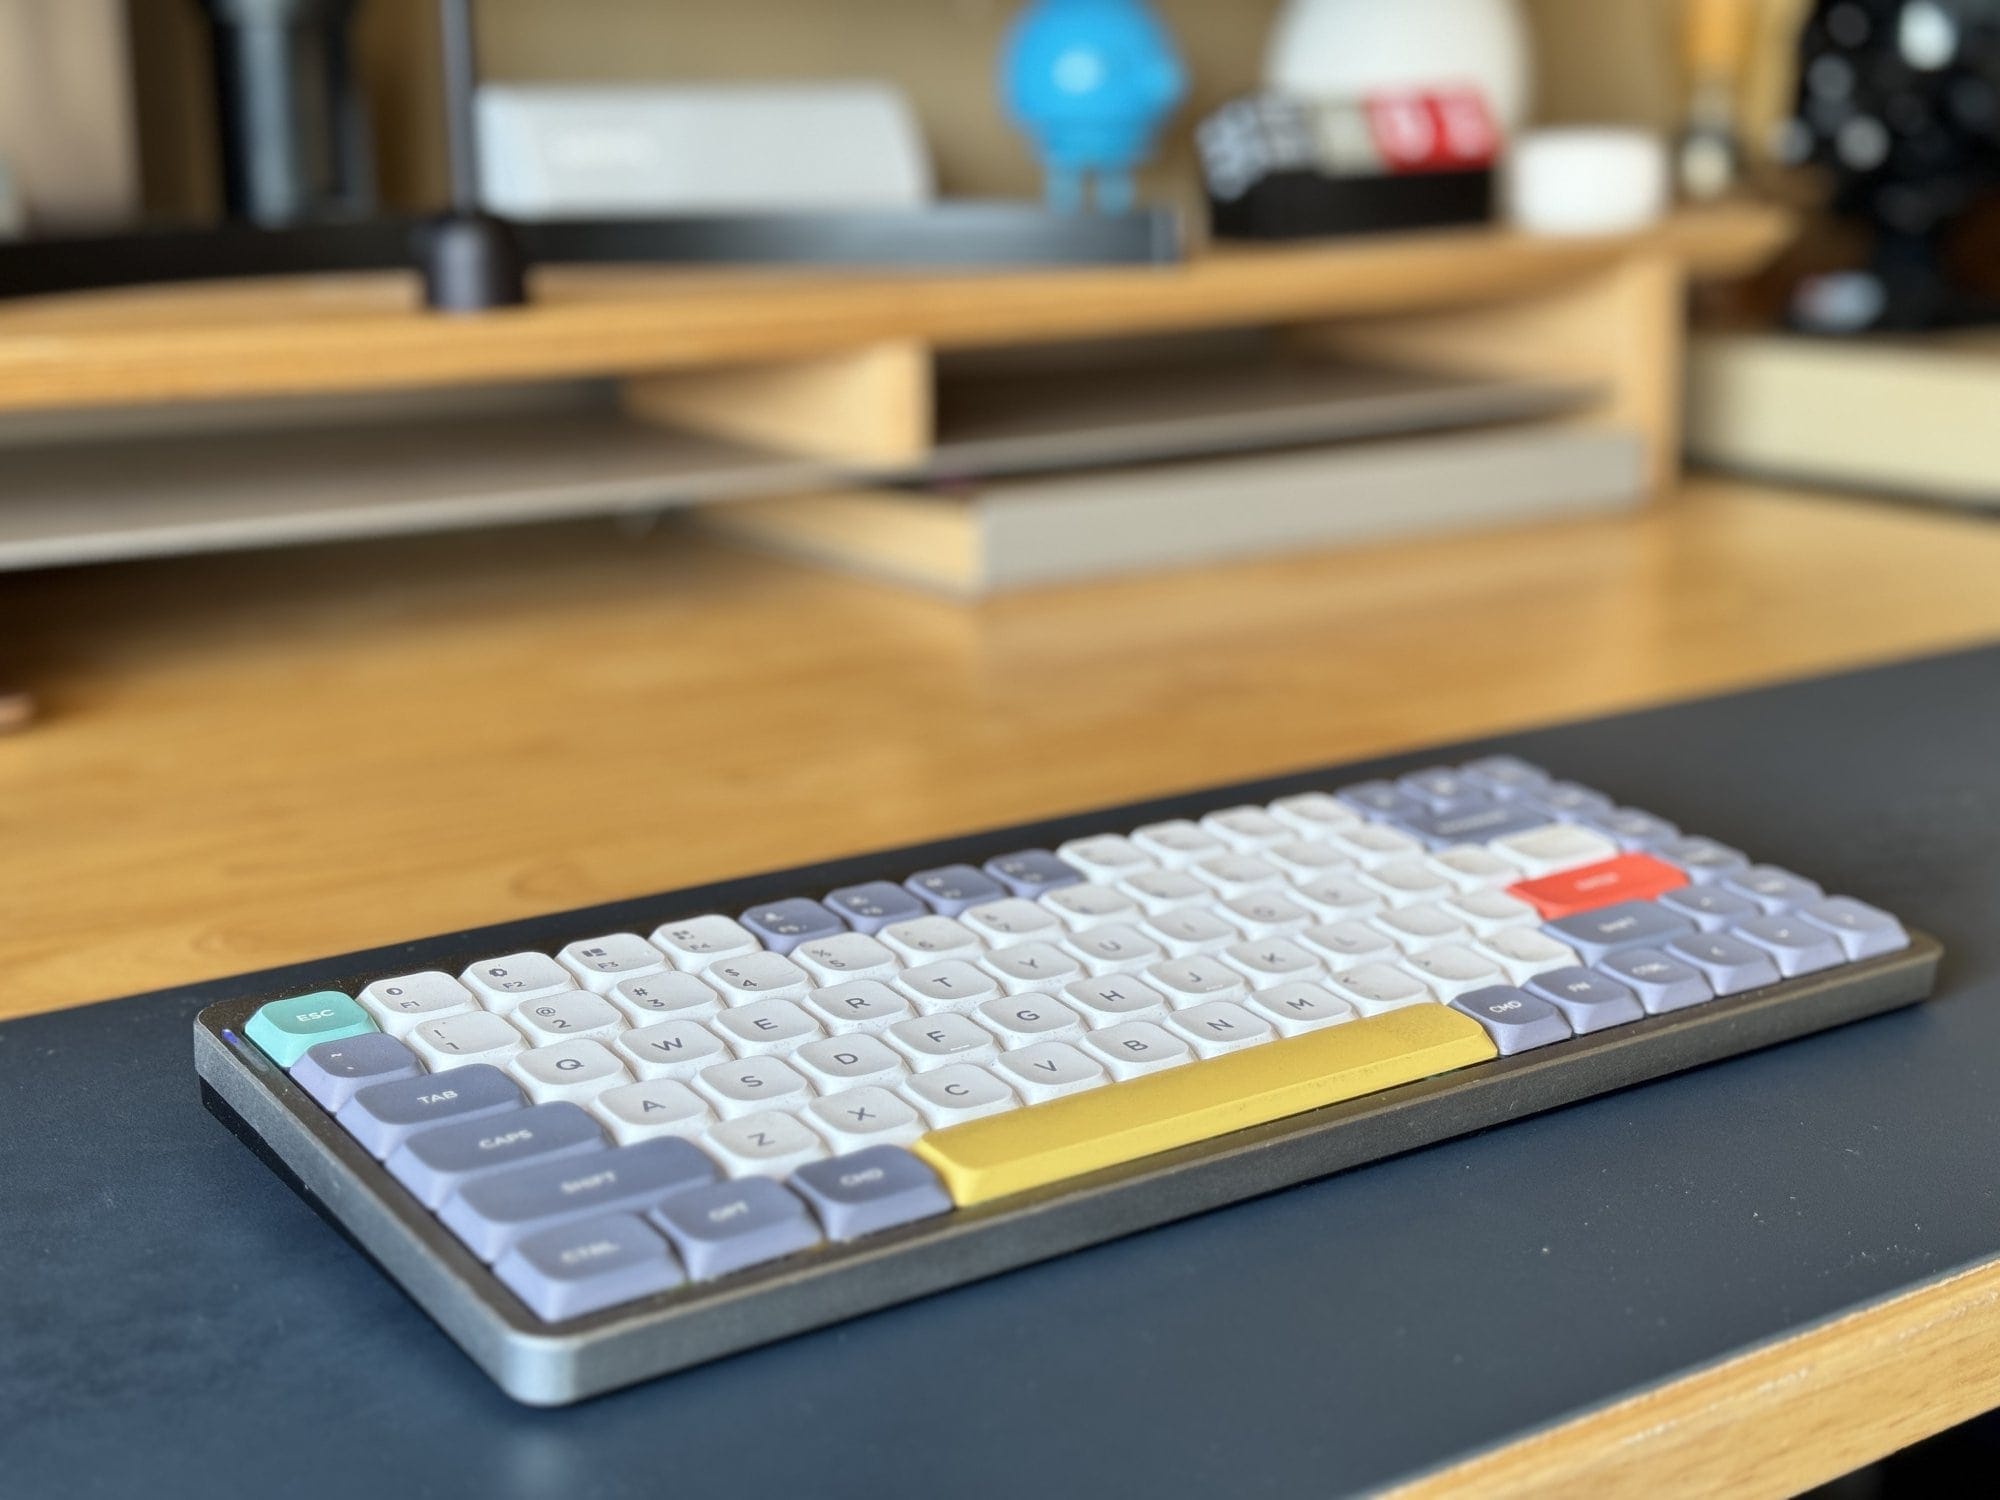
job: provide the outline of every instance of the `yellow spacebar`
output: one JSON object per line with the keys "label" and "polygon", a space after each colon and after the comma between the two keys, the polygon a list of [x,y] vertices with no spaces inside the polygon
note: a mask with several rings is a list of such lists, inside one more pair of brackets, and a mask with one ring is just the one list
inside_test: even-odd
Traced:
{"label": "yellow spacebar", "polygon": [[912,1148],[940,1174],[958,1206],[981,1203],[1497,1057],[1487,1033],[1470,1017],[1441,1005],[1419,1004],[1254,1047],[926,1134]]}

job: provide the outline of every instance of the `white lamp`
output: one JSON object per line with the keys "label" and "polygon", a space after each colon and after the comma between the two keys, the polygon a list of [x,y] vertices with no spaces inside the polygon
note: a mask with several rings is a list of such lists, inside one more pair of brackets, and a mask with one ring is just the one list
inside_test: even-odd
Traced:
{"label": "white lamp", "polygon": [[1477,86],[1502,132],[1511,135],[1525,121],[1531,97],[1532,69],[1528,36],[1515,0],[1286,0],[1267,46],[1264,82],[1273,91],[1306,99],[1356,100],[1376,91]]}

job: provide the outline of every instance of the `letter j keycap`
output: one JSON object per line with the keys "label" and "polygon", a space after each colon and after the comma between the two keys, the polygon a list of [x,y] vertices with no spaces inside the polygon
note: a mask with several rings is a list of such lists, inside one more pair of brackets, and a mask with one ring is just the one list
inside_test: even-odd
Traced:
{"label": "letter j keycap", "polygon": [[324,1041],[349,1038],[376,1031],[376,1024],[364,1009],[343,992],[325,991],[268,1003],[252,1015],[244,1027],[244,1034],[280,1067],[288,1069],[313,1046]]}

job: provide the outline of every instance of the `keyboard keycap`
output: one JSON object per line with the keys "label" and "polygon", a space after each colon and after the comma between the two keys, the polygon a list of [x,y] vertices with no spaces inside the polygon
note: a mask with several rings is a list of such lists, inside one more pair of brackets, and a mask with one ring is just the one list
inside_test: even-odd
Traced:
{"label": "keyboard keycap", "polygon": [[1165,1021],[1166,1029],[1188,1043],[1201,1058],[1209,1058],[1272,1040],[1276,1034],[1273,1024],[1238,1003],[1230,1001],[1212,1001],[1172,1013]]}
{"label": "keyboard keycap", "polygon": [[614,1216],[561,1226],[523,1239],[494,1265],[494,1274],[538,1317],[547,1322],[559,1322],[643,1298],[681,1285],[686,1278],[663,1237],[636,1216]]}
{"label": "keyboard keycap", "polygon": [[1122,924],[1107,924],[1073,934],[1065,942],[1066,949],[1076,955],[1090,974],[1101,974],[1126,971],[1165,957],[1165,948],[1135,928]]}
{"label": "keyboard keycap", "polygon": [[1245,804],[1205,815],[1199,822],[1202,828],[1239,852],[1260,853],[1276,845],[1295,840],[1298,830],[1262,807]]}
{"label": "keyboard keycap", "polygon": [[671,1079],[654,1078],[608,1088],[597,1094],[587,1106],[618,1144],[626,1145],[660,1136],[696,1137],[715,1123],[710,1107],[684,1083]]}
{"label": "keyboard keycap", "polygon": [[872,936],[851,932],[844,932],[834,936],[801,942],[791,953],[791,959],[807,972],[818,986],[833,985],[855,979],[892,980],[899,966],[895,953]]}
{"label": "keyboard keycap", "polygon": [[1607,975],[1630,988],[1638,997],[1649,1014],[1663,1014],[1714,999],[1714,991],[1702,972],[1687,962],[1673,958],[1662,950],[1642,948],[1622,951],[1610,956],[1599,966]]}
{"label": "keyboard keycap", "polygon": [[789,1185],[813,1210],[829,1240],[851,1240],[951,1211],[953,1204],[934,1171],[903,1148],[879,1145],[801,1167],[789,1180]]}
{"label": "keyboard keycap", "polygon": [[760,949],[759,941],[735,920],[718,914],[709,914],[660,925],[650,936],[652,942],[663,950],[679,970],[698,973],[713,963],[754,953]]}
{"label": "keyboard keycap", "polygon": [[370,1085],[358,1090],[339,1110],[336,1121],[377,1159],[386,1158],[418,1131],[455,1121],[476,1120],[523,1109],[526,1100],[518,1084],[501,1069],[487,1064],[471,1064],[449,1072]]}
{"label": "keyboard keycap", "polygon": [[825,904],[858,933],[874,936],[891,923],[922,917],[929,908],[903,887],[886,881],[875,881],[836,890],[827,896]]}
{"label": "keyboard keycap", "polygon": [[1352,1021],[1360,1015],[1354,1005],[1317,982],[1294,981],[1254,992],[1245,1004],[1253,1014],[1269,1021],[1282,1037],[1298,1036],[1323,1027]]}
{"label": "keyboard keycap", "polygon": [[1190,906],[1150,915],[1141,927],[1140,931],[1164,947],[1171,956],[1189,957],[1218,951],[1241,936],[1235,927],[1205,908]]}
{"label": "keyboard keycap", "polygon": [[813,1090],[805,1078],[780,1057],[762,1056],[715,1063],[695,1074],[691,1085],[714,1106],[724,1120],[772,1109],[787,1110],[801,1106],[813,1097]]}
{"label": "keyboard keycap", "polygon": [[908,996],[924,1014],[965,1010],[1003,993],[999,980],[986,971],[960,959],[948,959],[919,965],[904,971],[896,980],[896,988]]}
{"label": "keyboard keycap", "polygon": [[1131,842],[1153,862],[1172,870],[1182,869],[1199,861],[1228,852],[1229,845],[1190,820],[1180,819],[1150,824],[1133,831]]}
{"label": "keyboard keycap", "polygon": [[1742,852],[1705,837],[1683,837],[1663,844],[1653,851],[1659,857],[1678,865],[1696,882],[1703,883],[1718,880],[1729,874],[1747,867],[1749,861]]}
{"label": "keyboard keycap", "polygon": [[1511,927],[1479,940],[1474,946],[1498,961],[1514,984],[1523,984],[1539,974],[1554,968],[1577,965],[1577,955],[1573,949],[1542,931],[1529,927]]}
{"label": "keyboard keycap", "polygon": [[700,1021],[718,1014],[722,1008],[722,1000],[715,990],[696,975],[669,969],[661,973],[620,980],[607,996],[633,1026],[644,1026],[670,1019]]}
{"label": "keyboard keycap", "polygon": [[315,1044],[373,1033],[379,1028],[369,1012],[344,993],[325,991],[267,1003],[254,1013],[244,1025],[244,1035],[281,1068],[290,1068]]}
{"label": "keyboard keycap", "polygon": [[1576,819],[1588,814],[1606,812],[1613,808],[1612,800],[1601,793],[1570,781],[1553,782],[1526,794],[1528,800],[1560,819]]}
{"label": "keyboard keycap", "polygon": [[829,938],[848,930],[836,914],[817,901],[801,897],[762,904],[740,913],[739,921],[772,953],[782,955],[811,940]]}
{"label": "keyboard keycap", "polygon": [[908,1070],[903,1058],[878,1037],[864,1034],[824,1038],[804,1044],[788,1060],[825,1095],[867,1085],[894,1087],[907,1079]]}
{"label": "keyboard keycap", "polygon": [[906,1100],[880,1086],[864,1086],[816,1099],[799,1114],[801,1119],[825,1138],[836,1153],[852,1152],[873,1145],[905,1145],[925,1133],[926,1123]]}
{"label": "keyboard keycap", "polygon": [[777,1111],[763,1111],[724,1121],[710,1129],[704,1139],[705,1148],[734,1178],[762,1176],[784,1178],[803,1165],[828,1155],[824,1139],[790,1114]]}
{"label": "keyboard keycap", "polygon": [[573,975],[545,953],[522,952],[482,961],[467,968],[459,977],[487,1009],[506,1015],[523,1001],[560,994],[576,987]]}
{"label": "keyboard keycap", "polygon": [[1390,780],[1377,779],[1340,788],[1335,794],[1339,800],[1365,815],[1380,817],[1393,817],[1422,805],[1398,784]]}
{"label": "keyboard keycap", "polygon": [[967,1064],[954,1064],[910,1076],[901,1086],[901,1090],[934,1129],[1014,1108],[1021,1102],[1013,1091],[989,1070]]}
{"label": "keyboard keycap", "polygon": [[630,1029],[614,1039],[614,1050],[640,1079],[690,1079],[702,1069],[731,1055],[721,1040],[705,1025],[694,1021],[672,1020]]}
{"label": "keyboard keycap", "polygon": [[1085,932],[1102,925],[1113,924],[1127,925],[1141,914],[1140,904],[1127,894],[1108,885],[1080,884],[1052,891],[1040,899],[1039,904],[1051,912],[1071,932]]}
{"label": "keyboard keycap", "polygon": [[804,1201],[777,1182],[762,1177],[748,1177],[674,1195],[651,1211],[650,1219],[669,1236],[692,1280],[708,1280],[805,1250],[821,1242],[822,1236]]}
{"label": "keyboard keycap", "polygon": [[1467,1016],[1434,1004],[1322,1030],[1054,1101],[933,1132],[915,1143],[914,1153],[934,1167],[959,1207],[982,1203],[1493,1058],[1498,1052],[1482,1026]]}
{"label": "keyboard keycap", "polygon": [[814,982],[804,969],[785,956],[770,952],[755,952],[722,960],[702,971],[702,978],[721,994],[727,1005],[734,1006],[766,999],[802,999],[814,986]]}
{"label": "keyboard keycap", "polygon": [[399,1040],[377,1031],[357,1036],[314,1044],[289,1070],[293,1079],[328,1112],[335,1113],[363,1086],[423,1075],[417,1056]]}
{"label": "keyboard keycap", "polygon": [[884,1034],[884,1039],[908,1060],[914,1069],[921,1071],[956,1063],[988,1063],[998,1058],[999,1049],[993,1034],[963,1013],[944,1012],[893,1023]]}
{"label": "keyboard keycap", "polygon": [[1638,809],[1619,807],[1607,812],[1581,814],[1579,821],[1615,839],[1627,850],[1649,850],[1657,852],[1664,846],[1680,839],[1680,829],[1670,822]]}
{"label": "keyboard keycap", "polygon": [[523,1033],[502,1016],[481,1009],[422,1022],[406,1034],[406,1041],[433,1071],[457,1069],[469,1064],[503,1066],[528,1046]]}
{"label": "keyboard keycap", "polygon": [[1474,990],[1453,1000],[1451,1004],[1484,1027],[1501,1056],[1513,1055],[1568,1039],[1572,1033],[1561,1012],[1548,1001],[1524,990],[1507,985]]}
{"label": "keyboard keycap", "polygon": [[439,1219],[476,1255],[491,1264],[524,1237],[574,1221],[614,1213],[640,1212],[665,1196],[718,1181],[717,1167],[701,1150],[683,1139],[663,1138],[591,1153],[581,1160],[555,1159],[479,1177],[465,1184],[439,1208]]}
{"label": "keyboard keycap", "polygon": [[1170,1007],[1166,998],[1160,991],[1129,974],[1109,974],[1103,976],[1073,981],[1063,991],[1065,1001],[1093,1028],[1114,1024],[1127,1019],[1164,1019]]}
{"label": "keyboard keycap", "polygon": [[400,1038],[425,1021],[475,1010],[478,1004],[471,991],[452,976],[436,971],[425,972],[376,981],[365,987],[355,998],[375,1019],[383,1031]]}
{"label": "keyboard keycap", "polygon": [[[1519,866],[1532,884],[1548,877],[1617,860],[1620,852],[1616,843],[1599,833],[1573,824],[1555,823],[1494,839],[1489,845],[1495,853]],[[1624,890],[1606,900],[1624,899],[1658,893],[1654,891]],[[1546,915],[1563,915],[1564,911],[1545,911]]]}
{"label": "keyboard keycap", "polygon": [[1471,761],[1461,768],[1463,773],[1497,794],[1508,796],[1529,795],[1550,784],[1550,778],[1546,772],[1526,761],[1510,755],[1494,755]]}
{"label": "keyboard keycap", "polygon": [[1001,856],[986,862],[984,869],[987,874],[1000,882],[1017,897],[1033,898],[1055,889],[1077,883],[1084,878],[1080,872],[1047,850],[1034,849]]}
{"label": "keyboard keycap", "polygon": [[1753,901],[1722,888],[1718,883],[1690,885],[1664,894],[1658,900],[1662,908],[1686,918],[1703,931],[1727,930],[1742,921],[1760,914],[1762,909]]}
{"label": "keyboard keycap", "polygon": [[1426,806],[1411,809],[1396,820],[1398,826],[1434,848],[1465,842],[1485,842],[1547,826],[1551,820],[1540,809],[1521,803],[1481,797],[1441,809]]}
{"label": "keyboard keycap", "polygon": [[1448,1002],[1472,991],[1505,984],[1508,977],[1498,964],[1488,957],[1460,944],[1445,943],[1436,945],[1407,956],[1403,961],[1440,999]]}
{"label": "keyboard keycap", "polygon": [[555,996],[524,1002],[513,1010],[511,1020],[537,1046],[574,1037],[603,1041],[614,1037],[626,1029],[626,1020],[621,1012],[607,1000],[586,991],[570,991]]}
{"label": "keyboard keycap", "polygon": [[507,1066],[531,1098],[540,1103],[563,1101],[585,1103],[607,1088],[631,1082],[633,1077],[613,1050],[594,1039],[576,1039],[533,1048],[516,1055]]}
{"label": "keyboard keycap", "polygon": [[1688,962],[1701,971],[1716,995],[1727,996],[1778,982],[1781,974],[1769,954],[1732,933],[1703,932],[1686,935],[1666,945],[1665,950],[1670,957]]}
{"label": "keyboard keycap", "polygon": [[[1056,941],[1065,932],[1064,924],[1054,912],[1037,901],[1015,897],[966,909],[960,920],[990,945],[1003,946],[1029,940]],[[1091,896],[1110,894],[1095,886],[1078,884],[1079,891]]]}
{"label": "keyboard keycap", "polygon": [[1386,963],[1369,963],[1342,971],[1335,976],[1331,986],[1337,995],[1347,1001],[1365,1017],[1409,1006],[1431,1004],[1435,998],[1427,986],[1399,967]]}
{"label": "keyboard keycap", "polygon": [[638,976],[663,973],[670,965],[664,953],[634,933],[615,933],[569,944],[556,955],[558,961],[582,987],[598,994],[608,994],[622,980]]}
{"label": "keyboard keycap", "polygon": [[1767,913],[1782,913],[1822,899],[1825,894],[1816,883],[1773,866],[1760,865],[1725,876],[1723,882],[1726,889],[1754,901]]}
{"label": "keyboard keycap", "polygon": [[1241,997],[1248,992],[1249,984],[1244,975],[1218,957],[1197,955],[1189,958],[1169,958],[1149,965],[1144,972],[1145,981],[1167,996],[1170,1003],[1176,1007],[1201,1003],[1211,1000]]}
{"label": "keyboard keycap", "polygon": [[740,1058],[773,1054],[788,1055],[800,1045],[822,1036],[821,1029],[802,1006],[792,1000],[765,1000],[736,1007],[724,1012],[710,1023],[710,1027]]}
{"label": "keyboard keycap", "polygon": [[1833,933],[1841,944],[1848,959],[1855,961],[1901,950],[1909,945],[1908,935],[1898,921],[1887,913],[1852,898],[1836,897],[1803,905],[1797,912],[1800,917]]}
{"label": "keyboard keycap", "polygon": [[1623,948],[1663,945],[1694,931],[1694,924],[1680,914],[1649,901],[1627,901],[1556,919],[1548,924],[1548,934],[1575,949],[1586,966]]}
{"label": "keyboard keycap", "polygon": [[880,938],[910,966],[946,959],[975,960],[984,950],[984,944],[976,934],[957,921],[934,915],[891,924],[880,930]]}
{"label": "keyboard keycap", "polygon": [[1576,1035],[1584,1035],[1642,1019],[1646,1012],[1637,995],[1627,986],[1607,976],[1581,967],[1566,967],[1541,974],[1528,981],[1528,990],[1555,1005]]}
{"label": "keyboard keycap", "polygon": [[1446,906],[1437,902],[1422,902],[1410,905],[1392,907],[1369,918],[1369,924],[1389,937],[1402,952],[1413,953],[1440,943],[1462,942],[1471,939],[1470,929]]}
{"label": "keyboard keycap", "polygon": [[813,990],[803,1003],[804,1007],[829,1033],[837,1036],[851,1033],[880,1031],[895,1021],[908,1018],[916,1014],[910,1001],[878,980],[857,980]]}
{"label": "keyboard keycap", "polygon": [[1084,1022],[1076,1012],[1044,992],[1015,995],[982,1003],[971,1015],[995,1034],[1003,1048],[1023,1046],[1042,1040],[1080,1041],[1085,1031]]}
{"label": "keyboard keycap", "polygon": [[502,1112],[495,1118],[460,1119],[411,1133],[385,1160],[385,1168],[428,1208],[436,1209],[454,1192],[481,1175],[539,1161],[571,1157],[606,1149],[606,1136],[591,1116],[573,1102],[550,1102]]}
{"label": "keyboard keycap", "polygon": [[1097,1088],[1110,1080],[1104,1066],[1068,1042],[1042,1042],[1001,1054],[993,1067],[997,1075],[1032,1106]]}
{"label": "keyboard keycap", "polygon": [[981,958],[980,965],[999,980],[1003,988],[1012,995],[1052,991],[1085,974],[1083,963],[1072,954],[1047,942],[1027,942],[994,949]]}
{"label": "keyboard keycap", "polygon": [[1150,867],[1153,862],[1146,854],[1122,835],[1108,834],[1068,841],[1056,849],[1057,856],[1092,882],[1115,882]]}
{"label": "keyboard keycap", "polygon": [[1477,780],[1452,767],[1436,766],[1401,776],[1396,783],[1403,791],[1428,807],[1442,810],[1485,800],[1486,790]]}
{"label": "keyboard keycap", "polygon": [[991,876],[970,865],[958,864],[921,872],[906,879],[905,886],[940,916],[948,918],[956,917],[969,907],[1000,899],[1010,894],[1007,888]]}
{"label": "keyboard keycap", "polygon": [[1687,876],[1676,867],[1643,853],[1619,854],[1613,849],[1607,857],[1555,873],[1538,875],[1510,886],[1507,892],[1533,905],[1545,919],[1554,920],[1629,901],[1648,901],[1688,884]]}
{"label": "keyboard keycap", "polygon": [[1271,804],[1269,809],[1273,816],[1289,824],[1309,839],[1322,839],[1326,831],[1337,828],[1350,827],[1363,820],[1356,810],[1329,794],[1314,792],[1280,798]]}
{"label": "keyboard keycap", "polygon": [[1124,1081],[1191,1062],[1195,1055],[1188,1043],[1155,1023],[1147,1021],[1121,1022],[1088,1034],[1083,1040],[1082,1050],[1099,1063],[1116,1079]]}
{"label": "keyboard keycap", "polygon": [[1790,978],[1838,966],[1847,961],[1845,952],[1835,935],[1816,923],[1806,920],[1802,913],[1794,912],[1782,916],[1768,915],[1747,920],[1734,929],[1734,936],[1770,954],[1782,976]]}

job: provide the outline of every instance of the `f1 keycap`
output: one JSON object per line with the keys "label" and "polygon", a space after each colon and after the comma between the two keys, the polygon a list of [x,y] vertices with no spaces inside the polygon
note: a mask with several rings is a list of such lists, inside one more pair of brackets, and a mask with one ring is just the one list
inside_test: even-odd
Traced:
{"label": "f1 keycap", "polygon": [[1688,918],[1649,901],[1626,901],[1557,919],[1547,924],[1548,933],[1575,949],[1586,966],[1625,948],[1661,945],[1696,930]]}
{"label": "f1 keycap", "polygon": [[662,1235],[637,1217],[620,1215],[595,1218],[542,1231],[520,1241],[494,1265],[494,1274],[542,1321],[559,1322],[670,1289],[686,1279]]}
{"label": "f1 keycap", "polygon": [[684,1138],[660,1138],[598,1152],[587,1152],[577,1159],[558,1158],[476,1178],[446,1200],[439,1212],[440,1219],[480,1258],[491,1263],[523,1237],[576,1219],[620,1212],[639,1212],[671,1194],[715,1182],[720,1174],[712,1160]]}
{"label": "f1 keycap", "polygon": [[415,1054],[401,1042],[381,1032],[370,1032],[353,1037],[314,1044],[290,1069],[293,1079],[327,1111],[336,1112],[361,1088],[373,1084],[420,1076],[423,1068]]}
{"label": "f1 keycap", "polygon": [[590,1115],[573,1102],[558,1101],[507,1112],[502,1118],[463,1120],[414,1133],[385,1160],[387,1170],[428,1207],[435,1209],[465,1184],[482,1175],[531,1162],[606,1148],[605,1134]]}
{"label": "f1 keycap", "polygon": [[325,991],[268,1003],[255,1012],[244,1025],[244,1034],[280,1067],[288,1069],[319,1042],[357,1036],[379,1029],[365,1009],[343,992]]}
{"label": "f1 keycap", "polygon": [[522,1108],[525,1102],[522,1090],[507,1073],[489,1064],[468,1064],[443,1073],[369,1085],[357,1091],[338,1111],[336,1119],[373,1156],[385,1159],[417,1131],[449,1122],[476,1119]]}
{"label": "f1 keycap", "polygon": [[679,1193],[653,1209],[650,1217],[671,1239],[691,1277],[697,1280],[712,1279],[820,1244],[822,1236],[804,1200],[775,1181],[753,1176]]}
{"label": "f1 keycap", "polygon": [[829,1239],[847,1241],[950,1211],[953,1203],[934,1171],[902,1148],[885,1144],[802,1166],[793,1173],[789,1184],[812,1207]]}
{"label": "f1 keycap", "polygon": [[1650,900],[1688,883],[1688,876],[1677,867],[1643,853],[1631,853],[1519,882],[1508,888],[1510,893],[1532,904],[1545,919],[1552,920],[1627,901]]}

